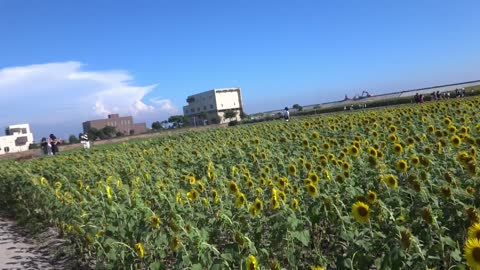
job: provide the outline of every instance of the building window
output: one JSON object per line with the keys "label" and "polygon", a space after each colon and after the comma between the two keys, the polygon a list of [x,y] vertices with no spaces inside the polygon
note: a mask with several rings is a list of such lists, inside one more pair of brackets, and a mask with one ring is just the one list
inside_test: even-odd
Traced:
{"label": "building window", "polygon": [[208,108],[205,106],[202,108],[205,110]]}
{"label": "building window", "polygon": [[197,111],[197,112],[201,110],[200,109],[198,106]]}
{"label": "building window", "polygon": [[10,151],[9,147],[4,147],[4,152],[7,153]]}
{"label": "building window", "polygon": [[211,103],[210,105],[210,109],[213,109],[214,107]]}
{"label": "building window", "polygon": [[196,111],[195,110],[193,107],[191,111],[192,113]]}

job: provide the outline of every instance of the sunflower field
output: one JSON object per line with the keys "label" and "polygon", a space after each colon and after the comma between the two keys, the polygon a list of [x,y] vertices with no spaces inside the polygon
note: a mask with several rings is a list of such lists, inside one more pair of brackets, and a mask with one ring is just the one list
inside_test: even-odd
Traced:
{"label": "sunflower field", "polygon": [[28,161],[3,163],[0,172],[0,204],[9,208],[21,220],[39,228],[50,226],[57,228],[82,260],[89,262],[91,267],[105,269],[480,269],[479,169],[477,159],[480,142],[480,98],[466,98],[421,104],[310,117],[225,128],[125,143]]}

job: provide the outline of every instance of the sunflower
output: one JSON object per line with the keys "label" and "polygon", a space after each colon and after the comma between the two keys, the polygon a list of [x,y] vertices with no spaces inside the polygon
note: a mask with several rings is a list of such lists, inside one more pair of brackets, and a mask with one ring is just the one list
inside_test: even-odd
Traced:
{"label": "sunflower", "polygon": [[414,155],[413,154],[410,158],[410,161],[413,166],[416,166],[420,164],[420,160],[418,156]]}
{"label": "sunflower", "polygon": [[150,218],[150,224],[152,227],[153,228],[159,228],[160,224],[160,218],[158,216],[154,215]]}
{"label": "sunflower", "polygon": [[191,201],[195,201],[198,197],[199,196],[197,191],[194,189],[190,190],[192,191],[187,192],[187,198]]}
{"label": "sunflower", "polygon": [[402,231],[401,230],[400,236],[401,234],[400,240],[401,244],[404,249],[408,249],[410,247],[411,243],[411,236],[412,236],[411,232],[407,229]]}
{"label": "sunflower", "polygon": [[297,169],[295,165],[294,164],[290,164],[288,167],[288,173],[292,176],[296,176],[297,172]]}
{"label": "sunflower", "polygon": [[320,266],[313,266],[312,265],[311,270],[325,270],[325,268]]}
{"label": "sunflower", "polygon": [[466,258],[467,264],[467,265],[471,267],[471,269],[478,270],[480,269],[480,239],[471,238],[469,239],[468,239],[465,245],[464,252],[464,257]]}
{"label": "sunflower", "polygon": [[319,133],[317,132],[312,132],[311,137],[313,139],[319,139],[320,137]]}
{"label": "sunflower", "polygon": [[390,174],[389,174],[384,177],[384,180],[387,184],[389,186],[392,188],[398,188],[398,183],[397,179],[394,175]]}
{"label": "sunflower", "polygon": [[323,146],[324,150],[328,151],[330,148],[330,144],[326,142],[327,143],[323,143],[322,148]]}
{"label": "sunflower", "polygon": [[194,185],[196,183],[196,179],[195,176],[191,176],[188,178],[190,185]]}
{"label": "sunflower", "polygon": [[397,131],[397,127],[393,125],[390,125],[389,129],[391,133],[395,133]]}
{"label": "sunflower", "polygon": [[398,139],[396,135],[397,134],[391,134],[388,136],[388,140],[391,142],[396,142]]}
{"label": "sunflower", "polygon": [[247,200],[246,199],[245,195],[243,193],[239,192],[237,195],[237,198],[235,202],[235,206],[238,208],[240,208],[244,206]]}
{"label": "sunflower", "polygon": [[218,203],[219,201],[219,195],[217,190],[213,189],[210,193],[212,197],[212,199],[214,203]]}
{"label": "sunflower", "polygon": [[110,186],[106,186],[105,190],[106,189],[107,198],[110,200],[112,200],[112,195],[111,188]]}
{"label": "sunflower", "polygon": [[371,157],[375,157],[376,159],[377,155],[377,150],[373,147],[369,147],[368,150],[368,152]]}
{"label": "sunflower", "polygon": [[476,222],[478,223],[475,223],[471,226],[469,227],[468,232],[468,238],[471,239],[475,239],[480,240],[480,223]]}
{"label": "sunflower", "polygon": [[292,209],[297,210],[298,210],[299,206],[299,203],[297,199],[295,198],[291,201],[291,205]]}
{"label": "sunflower", "polygon": [[403,146],[401,144],[397,143],[395,145],[394,143],[393,150],[396,154],[401,154],[403,151]]}
{"label": "sunflower", "polygon": [[263,209],[263,202],[258,198],[256,198],[254,203],[253,205],[255,209],[255,211],[259,212],[260,211]]}
{"label": "sunflower", "polygon": [[369,190],[367,193],[367,199],[370,204],[374,204],[377,200],[377,196],[376,192]]}
{"label": "sunflower", "polygon": [[272,195],[270,203],[272,208],[274,209],[278,209],[280,207],[280,203],[278,197],[276,189],[272,189]]}
{"label": "sunflower", "polygon": [[448,132],[452,134],[455,134],[457,130],[455,126],[451,125],[448,127]]}
{"label": "sunflower", "polygon": [[181,244],[181,241],[179,237],[177,236],[173,236],[171,241],[170,244],[170,248],[173,250],[171,251],[177,252]]}
{"label": "sunflower", "polygon": [[360,223],[364,223],[368,221],[369,220],[370,212],[369,206],[362,202],[358,201],[352,205],[352,213],[356,221]]}
{"label": "sunflower", "polygon": [[432,210],[430,208],[426,207],[424,207],[421,213],[422,217],[427,224],[431,224],[433,223],[433,219]]}
{"label": "sunflower", "polygon": [[360,152],[359,148],[358,148],[354,145],[353,145],[349,147],[349,152],[351,156],[356,157],[358,156]]}
{"label": "sunflower", "polygon": [[429,125],[427,128],[427,131],[431,134],[433,134],[435,131],[435,127],[433,125]]}
{"label": "sunflower", "polygon": [[239,191],[239,189],[235,181],[231,180],[233,181],[230,181],[228,187],[229,191],[233,194],[237,194]]}
{"label": "sunflower", "polygon": [[199,181],[197,183],[198,188],[200,192],[204,192],[205,191],[205,187],[203,183]]}
{"label": "sunflower", "polygon": [[306,186],[307,191],[311,196],[315,196],[317,193],[317,189],[315,185],[311,184],[307,185]]}
{"label": "sunflower", "polygon": [[144,258],[145,253],[144,248],[142,243],[137,243],[135,246],[135,251],[136,249],[139,258],[142,259]]}
{"label": "sunflower", "polygon": [[469,150],[469,151],[471,155],[471,156],[475,157],[477,154],[477,148],[474,146],[472,146]]}
{"label": "sunflower", "polygon": [[473,195],[475,192],[476,191],[475,188],[474,188],[470,186],[466,188],[466,191],[469,195]]}
{"label": "sunflower", "polygon": [[396,166],[397,170],[401,172],[406,172],[408,169],[408,165],[406,161],[402,159],[397,161]]}
{"label": "sunflower", "polygon": [[249,270],[256,270],[258,267],[258,263],[256,257],[252,255],[249,255],[249,256],[246,263],[246,269]]}
{"label": "sunflower", "polygon": [[345,171],[349,171],[350,169],[350,164],[347,162],[343,162],[342,167],[343,170]]}
{"label": "sunflower", "polygon": [[310,183],[317,184],[319,180],[319,176],[315,173],[311,172],[310,174],[309,172],[308,179],[312,182]]}
{"label": "sunflower", "polygon": [[449,117],[445,117],[443,120],[444,125],[448,126],[451,125],[452,122],[450,118]]}
{"label": "sunflower", "polygon": [[453,145],[458,147],[459,146],[461,145],[462,141],[462,139],[458,136],[455,135],[451,137],[451,141]]}

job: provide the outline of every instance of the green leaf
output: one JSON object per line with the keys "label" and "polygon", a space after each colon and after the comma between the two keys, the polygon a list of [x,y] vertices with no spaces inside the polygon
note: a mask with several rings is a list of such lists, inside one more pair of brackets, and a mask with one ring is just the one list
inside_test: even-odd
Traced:
{"label": "green leaf", "polygon": [[165,268],[165,266],[160,262],[154,262],[150,264],[149,269],[152,270],[164,270]]}
{"label": "green leaf", "polygon": [[447,236],[445,237],[441,237],[441,240],[444,244],[453,248],[456,248],[457,247],[457,243],[449,237]]}
{"label": "green leaf", "polygon": [[192,265],[190,269],[193,270],[203,270],[202,266],[199,264],[195,264],[193,265]]}
{"label": "green leaf", "polygon": [[457,249],[455,249],[455,250],[451,252],[450,256],[456,261],[458,262],[462,261],[462,259],[461,252]]}
{"label": "green leaf", "polygon": [[308,230],[303,230],[305,231],[297,232],[292,232],[292,236],[299,241],[305,246],[308,246],[310,239],[310,234]]}

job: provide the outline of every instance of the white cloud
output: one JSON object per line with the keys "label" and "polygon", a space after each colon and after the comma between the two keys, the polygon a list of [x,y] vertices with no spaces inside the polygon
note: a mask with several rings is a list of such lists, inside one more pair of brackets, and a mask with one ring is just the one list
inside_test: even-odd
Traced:
{"label": "white cloud", "polygon": [[136,122],[151,120],[161,120],[166,118],[170,115],[179,112],[169,99],[155,98],[145,101],[145,97],[155,89],[157,85],[138,86],[133,83],[133,78],[128,72],[116,70],[98,71],[86,70],[86,66],[79,62],[59,62],[25,66],[0,68],[0,99],[2,103],[0,107],[0,125],[4,126],[16,123],[30,123],[43,129],[59,130],[64,123],[71,128],[73,122],[78,123],[78,129],[64,132],[74,132],[81,131],[83,121],[94,119],[104,118],[111,113],[118,113],[122,115],[133,115]]}

